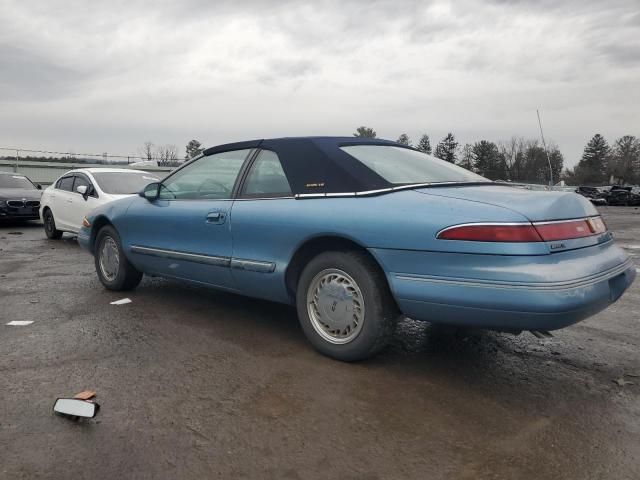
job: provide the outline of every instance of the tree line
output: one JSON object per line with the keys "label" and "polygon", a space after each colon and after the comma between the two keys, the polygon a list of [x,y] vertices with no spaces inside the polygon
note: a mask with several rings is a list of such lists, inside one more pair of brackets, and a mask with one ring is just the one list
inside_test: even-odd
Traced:
{"label": "tree line", "polygon": [[[587,144],[579,162],[574,169],[563,169],[565,159],[556,144],[548,144],[546,151],[538,140],[515,136],[505,141],[493,142],[485,139],[472,143],[460,144],[451,131],[433,147],[429,135],[424,133],[414,146],[407,133],[402,133],[396,141],[401,144],[414,147],[418,150],[475,172],[490,179],[524,183],[549,184],[549,162],[552,170],[554,183],[561,179],[571,185],[640,184],[640,139],[629,134],[616,139],[611,147],[601,134],[595,134]],[[148,141],[138,150],[139,156],[130,158],[154,161],[160,166],[176,166],[201,154],[204,149],[200,141],[193,139],[186,144],[184,158],[179,158],[177,145],[156,145]],[[63,157],[25,156],[22,160],[87,163],[115,163],[109,159],[96,159],[79,158],[71,154]],[[362,126],[356,129],[354,137],[377,138],[377,132],[372,127]]]}
{"label": "tree line", "polygon": [[204,149],[199,141],[193,139],[188,142],[185,148],[186,153],[183,159],[179,159],[177,146],[173,144],[160,145],[156,145],[149,141],[145,142],[139,150],[139,154],[142,159],[146,161],[153,161],[157,162],[159,166],[167,166],[174,167],[179,165],[184,161],[190,160],[198,156]]}
{"label": "tree line", "polygon": [[[403,132],[396,141],[401,144],[414,147],[418,150],[475,172],[493,180],[501,180],[515,182],[549,184],[549,163],[555,184],[560,179],[571,185],[602,185],[611,183],[628,184],[640,184],[640,140],[633,136],[626,135],[616,140],[611,148],[602,135],[596,134],[585,147],[581,160],[574,169],[563,169],[564,158],[557,145],[552,143],[545,149],[538,140],[515,136],[508,140],[496,142],[482,140],[461,146],[452,133],[448,133],[433,149],[430,138],[425,132],[416,145],[412,145],[411,138]],[[377,138],[376,132],[372,127],[360,126],[353,135],[357,137]]]}

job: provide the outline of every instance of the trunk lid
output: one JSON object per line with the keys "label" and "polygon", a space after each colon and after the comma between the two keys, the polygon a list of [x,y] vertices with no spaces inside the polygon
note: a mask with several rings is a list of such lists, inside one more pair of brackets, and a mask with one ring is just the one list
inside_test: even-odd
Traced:
{"label": "trunk lid", "polygon": [[[597,216],[600,214],[592,203],[580,195],[571,192],[555,191],[534,191],[507,186],[491,184],[483,185],[466,185],[421,188],[414,190],[422,194],[459,199],[505,208],[521,214],[533,223],[540,222],[551,222]],[[546,242],[550,253],[586,247],[609,241],[611,237],[610,232],[582,238],[554,240]]]}

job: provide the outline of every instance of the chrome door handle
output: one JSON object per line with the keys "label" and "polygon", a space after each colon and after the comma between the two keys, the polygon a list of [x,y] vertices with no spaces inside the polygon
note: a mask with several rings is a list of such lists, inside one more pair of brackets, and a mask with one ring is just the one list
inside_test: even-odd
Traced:
{"label": "chrome door handle", "polygon": [[206,217],[206,222],[208,223],[219,224],[224,223],[226,216],[227,215],[223,212],[209,212]]}

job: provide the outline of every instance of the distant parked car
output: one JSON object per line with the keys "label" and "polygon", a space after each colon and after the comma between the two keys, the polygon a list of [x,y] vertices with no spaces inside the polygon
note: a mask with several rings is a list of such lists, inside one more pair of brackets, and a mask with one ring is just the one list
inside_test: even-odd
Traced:
{"label": "distant parked car", "polygon": [[607,203],[608,192],[602,190],[596,187],[586,186],[581,186],[576,189],[576,193],[578,193],[587,198],[593,203],[597,205],[606,205]]}
{"label": "distant parked car", "polygon": [[297,306],[298,316],[304,333],[317,350],[340,360],[359,360],[375,354],[389,342],[399,316],[440,323],[511,331],[560,329],[588,317],[613,304],[631,284],[637,272],[628,255],[616,245],[593,204],[573,192],[535,192],[498,184],[457,166],[393,142],[358,138],[313,137],[249,141],[210,148],[161,181],[148,185],[141,194],[99,207],[86,216],[77,242],[94,255],[97,276],[107,289],[118,291],[135,288],[145,273],[190,281],[202,285]]}
{"label": "distant parked car", "polygon": [[40,185],[35,184],[29,180],[26,176],[9,172],[0,172],[0,220],[5,219],[35,220],[39,219],[39,215],[40,199],[42,194]]}
{"label": "distant parked car", "polygon": [[140,170],[100,168],[88,168],[68,171],[51,186],[46,189],[42,196],[40,211],[47,237],[51,239],[59,239],[64,232],[77,233],[81,227],[83,218],[93,209],[114,200],[137,194],[148,184],[160,180],[153,175]]}
{"label": "distant parked car", "polygon": [[609,205],[635,206],[640,205],[640,192],[638,188],[614,186],[610,191],[608,195],[607,200]]}

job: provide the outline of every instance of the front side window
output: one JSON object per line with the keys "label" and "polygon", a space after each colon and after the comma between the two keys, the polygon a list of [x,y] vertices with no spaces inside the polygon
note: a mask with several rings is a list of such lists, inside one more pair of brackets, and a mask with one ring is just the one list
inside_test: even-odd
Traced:
{"label": "front side window", "polygon": [[233,188],[241,168],[251,149],[246,149],[219,153],[203,157],[183,168],[162,182],[159,198],[164,199],[231,199]]}
{"label": "front side window", "polygon": [[28,189],[34,189],[36,188],[31,181],[27,178],[23,176],[19,175],[8,175],[0,174],[0,188],[5,188]]}
{"label": "front side window", "polygon": [[[85,186],[87,187],[87,191],[90,195],[92,194],[92,190],[93,188],[91,183],[87,178],[82,175],[76,175],[75,182],[73,187],[73,191],[77,193],[77,188],[81,186]],[[92,195],[95,196],[95,194]]]}
{"label": "front side window", "polygon": [[143,190],[149,183],[158,182],[159,180],[155,175],[143,172],[91,172],[101,190],[106,193],[115,195],[136,194]]}
{"label": "front side window", "polygon": [[268,150],[263,150],[253,164],[247,176],[243,190],[243,196],[248,197],[270,197],[291,196],[291,190],[279,159],[276,153]]}
{"label": "front side window", "polygon": [[384,145],[354,145],[339,147],[345,152],[358,160],[376,173],[388,182],[395,185],[405,185],[425,183],[456,182],[462,183],[475,182],[489,182],[488,179],[453,164],[426,154],[406,148]]}
{"label": "front side window", "polygon": [[56,185],[56,188],[61,190],[68,191],[72,191],[73,188],[74,176],[68,176],[61,179],[60,179]]}

